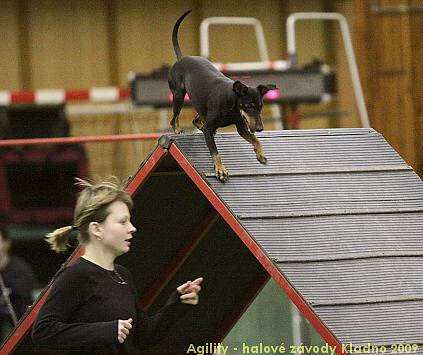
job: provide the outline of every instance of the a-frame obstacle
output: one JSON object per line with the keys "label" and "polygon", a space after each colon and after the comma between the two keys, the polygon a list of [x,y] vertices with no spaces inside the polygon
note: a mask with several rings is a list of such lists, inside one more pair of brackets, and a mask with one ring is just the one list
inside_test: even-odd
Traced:
{"label": "a-frame obstacle", "polygon": [[[376,131],[369,129],[323,130],[266,132],[258,135],[269,160],[265,167],[257,162],[251,147],[236,134],[217,134],[216,143],[231,177],[227,183],[219,183],[214,176],[211,159],[202,134],[163,137],[128,185],[128,190],[134,199],[133,221],[138,228],[133,250],[119,260],[131,269],[138,285],[142,303],[151,310],[160,306],[173,288],[186,279],[205,276],[200,305],[172,328],[169,336],[147,354],[186,354],[188,344],[202,345],[222,340],[268,279],[272,277],[328,344],[335,347],[338,354],[345,352],[341,345],[358,346],[362,345],[385,346],[389,351],[393,344],[423,344],[423,182]],[[28,332],[43,299],[43,294],[3,345],[2,352],[35,353]],[[69,262],[80,255],[78,249]]]}

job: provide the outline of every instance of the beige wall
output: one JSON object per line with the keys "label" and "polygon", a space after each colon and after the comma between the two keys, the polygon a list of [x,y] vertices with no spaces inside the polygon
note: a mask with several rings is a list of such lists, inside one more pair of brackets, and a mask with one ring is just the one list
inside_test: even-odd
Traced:
{"label": "beige wall", "polygon": [[[353,30],[353,35],[359,67],[371,124],[374,128],[383,134],[388,141],[413,168],[423,177],[423,126],[422,122],[423,88],[423,72],[421,64],[421,56],[423,52],[423,12],[407,12],[377,13],[371,9],[367,0],[337,2],[337,8],[345,14]],[[423,0],[381,0],[379,5],[394,7],[412,5],[423,6]],[[346,105],[351,105],[351,97],[348,88],[344,84],[341,88],[341,101]]]}
{"label": "beige wall", "polygon": [[[364,59],[364,41],[382,41],[381,37],[392,28],[388,22],[378,31],[371,32],[371,26],[363,20],[370,3],[364,0],[354,1],[300,0],[264,0],[260,1],[204,0],[149,1],[143,0],[3,0],[0,15],[0,90],[29,90],[47,88],[81,89],[95,86],[126,85],[128,73],[132,71],[148,73],[164,64],[170,65],[175,61],[171,41],[171,32],[175,19],[186,10],[192,8],[193,12],[184,22],[180,30],[179,37],[183,53],[190,55],[199,55],[199,24],[203,18],[213,16],[252,16],[262,21],[271,60],[286,59],[286,34],[285,25],[287,14],[298,11],[340,11],[347,14],[359,56],[360,72],[363,79],[371,114],[382,115],[371,108],[380,103],[373,100],[369,83],[374,65]],[[301,112],[331,111],[335,110],[351,112],[337,120],[322,118],[302,120],[301,128],[332,127],[357,127],[360,123],[355,109],[350,80],[340,39],[334,26],[318,22],[299,22],[297,26],[298,62],[305,63],[317,57],[332,65],[338,72],[339,95],[335,101],[326,105],[302,105]],[[79,116],[71,118],[73,135],[82,135],[156,131],[159,127],[159,113],[150,111],[110,116]],[[148,143],[110,143],[102,145],[87,145],[91,164],[91,173],[104,175],[110,173],[125,176],[133,172],[154,142]],[[210,27],[211,60],[223,62],[253,61],[259,58],[252,28]],[[397,51],[388,50],[377,52],[382,67],[386,61],[393,62],[396,57],[399,66],[393,69],[401,70],[403,63],[403,48],[410,48],[410,65],[416,73],[421,73],[418,57],[421,52],[421,42],[410,29],[421,27],[421,21],[414,17],[396,23],[400,32],[408,33],[406,43],[401,42]],[[417,165],[422,163],[416,158],[416,149],[421,149],[420,137],[409,124],[399,136],[390,133],[393,128],[386,127],[381,119],[371,117],[378,129],[388,132],[396,147],[402,150],[401,142],[411,135],[415,136],[410,144],[415,148],[404,151]],[[406,114],[422,116],[421,99],[412,103]],[[192,118],[192,110],[186,109],[182,121],[188,126]],[[382,77],[377,85],[384,85],[392,92],[397,89],[394,82],[385,83]],[[414,85],[413,95],[421,95],[421,86]],[[406,93],[408,86],[401,84],[398,88]],[[392,115],[401,115],[403,111],[393,109]],[[274,128],[270,123],[265,129]],[[264,115],[271,115],[267,109]]]}
{"label": "beige wall", "polygon": [[18,22],[18,12],[15,2],[10,0],[6,0],[2,2],[2,11],[0,11],[0,26],[1,30],[0,35],[0,90],[4,89],[15,90],[22,88],[22,84],[20,68],[20,43],[19,38],[20,36]]}
{"label": "beige wall", "polygon": [[[185,54],[199,55],[199,25],[203,17],[216,16],[254,16],[262,21],[271,59],[280,59],[285,50],[283,10],[282,2],[277,0],[255,1],[245,1],[249,6],[239,7],[239,2],[223,1],[180,1],[87,0],[35,0],[19,1],[5,0],[0,17],[3,34],[0,48],[2,55],[0,59],[2,73],[7,74],[0,77],[0,89],[23,88],[29,89],[46,88],[75,88],[108,85],[126,85],[128,72],[133,71],[147,73],[165,64],[172,64],[175,58],[171,42],[171,31],[176,18],[190,7],[195,11],[186,19],[180,30],[180,42]],[[229,27],[211,27],[211,48],[212,58],[221,61],[249,61],[258,59],[258,53],[252,29]],[[22,82],[22,71],[27,73],[25,82]]]}

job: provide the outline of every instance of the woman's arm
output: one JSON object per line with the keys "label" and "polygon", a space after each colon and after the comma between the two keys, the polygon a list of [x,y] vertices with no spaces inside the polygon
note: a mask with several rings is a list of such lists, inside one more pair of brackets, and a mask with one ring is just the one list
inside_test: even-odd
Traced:
{"label": "woman's arm", "polygon": [[137,314],[137,320],[135,337],[136,343],[138,348],[143,349],[150,345],[157,343],[167,332],[170,327],[186,314],[186,312],[193,306],[181,303],[179,291],[175,290],[169,298],[165,306],[161,308],[158,312],[152,315],[147,315],[141,307],[138,307]]}
{"label": "woman's arm", "polygon": [[201,289],[202,278],[197,278],[196,280],[187,282],[177,288],[170,296],[165,306],[152,316],[147,316],[143,310],[139,308],[138,313],[137,329],[139,334],[136,335],[139,347],[142,348],[146,345],[152,344],[158,342],[166,333],[169,328],[181,318],[192,305],[197,305],[199,300],[198,295]]}
{"label": "woman's arm", "polygon": [[134,330],[134,337],[135,343],[138,348],[143,349],[150,345],[158,342],[167,332],[170,327],[186,314],[188,310],[192,309],[192,306],[198,304],[198,294],[200,291],[203,278],[198,278],[193,281],[189,281],[180,286],[171,294],[166,303],[158,312],[152,315],[147,315],[140,305],[138,301],[137,291],[131,274],[124,266],[117,265],[119,273],[123,274],[133,292],[135,301],[137,302],[137,321]]}

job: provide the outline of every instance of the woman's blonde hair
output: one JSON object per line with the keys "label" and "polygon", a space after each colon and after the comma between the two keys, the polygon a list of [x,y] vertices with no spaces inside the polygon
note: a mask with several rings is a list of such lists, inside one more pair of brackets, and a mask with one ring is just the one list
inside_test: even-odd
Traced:
{"label": "woman's blonde hair", "polygon": [[77,178],[75,185],[82,187],[82,191],[79,194],[74,212],[73,225],[59,228],[46,235],[46,239],[52,249],[57,252],[65,252],[69,246],[69,240],[73,230],[78,230],[78,239],[80,243],[85,243],[89,241],[89,236],[88,227],[91,222],[95,222],[102,223],[110,213],[108,208],[114,201],[120,201],[124,203],[131,209],[133,205],[132,199],[124,189],[123,185],[118,178],[112,176],[102,181],[98,179],[94,182]]}

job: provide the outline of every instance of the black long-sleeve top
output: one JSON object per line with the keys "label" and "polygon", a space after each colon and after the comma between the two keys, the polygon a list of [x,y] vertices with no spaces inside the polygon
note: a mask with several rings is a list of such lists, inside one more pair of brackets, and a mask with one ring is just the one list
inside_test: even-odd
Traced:
{"label": "black long-sleeve top", "polygon": [[[66,350],[71,350],[71,354],[76,354],[78,350],[82,353],[99,354],[132,354],[145,347],[156,342],[164,335],[166,331],[190,306],[182,303],[176,290],[171,296],[165,306],[157,313],[149,318],[139,305],[134,283],[128,270],[122,266],[115,264],[115,269],[127,284],[121,284],[116,274],[80,257],[73,265],[68,267],[58,276],[46,301],[39,313],[32,330],[32,340],[37,345]],[[129,335],[123,344],[118,343],[118,319],[125,320],[133,318],[132,327]]]}

